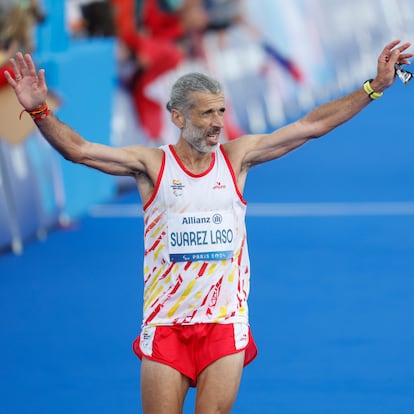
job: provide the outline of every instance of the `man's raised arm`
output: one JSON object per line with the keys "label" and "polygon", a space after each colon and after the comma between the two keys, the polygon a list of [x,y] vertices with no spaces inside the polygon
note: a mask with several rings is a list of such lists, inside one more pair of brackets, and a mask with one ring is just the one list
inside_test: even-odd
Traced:
{"label": "man's raised arm", "polygon": [[116,148],[92,142],[86,140],[70,127],[58,119],[49,109],[46,100],[48,89],[43,68],[37,72],[31,56],[27,54],[18,53],[10,61],[13,71],[13,75],[6,71],[5,76],[9,84],[13,89],[18,100],[24,109],[33,119],[42,134],[51,145],[65,158],[76,163],[80,163],[113,175],[136,175],[142,172],[146,173],[148,164],[146,160],[152,157],[155,150],[141,146],[122,148]]}
{"label": "man's raised arm", "polygon": [[228,144],[228,151],[243,154],[244,158],[241,164],[247,167],[275,159],[304,144],[310,139],[323,136],[335,128],[351,119],[374,100],[380,98],[385,90],[392,85],[395,79],[395,64],[410,64],[408,59],[414,56],[414,53],[405,53],[411,44],[407,43],[400,44],[398,39],[385,46],[378,58],[376,78],[363,83],[359,89],[341,98],[332,101],[315,108],[299,120],[268,134],[244,136],[239,142],[232,141]]}

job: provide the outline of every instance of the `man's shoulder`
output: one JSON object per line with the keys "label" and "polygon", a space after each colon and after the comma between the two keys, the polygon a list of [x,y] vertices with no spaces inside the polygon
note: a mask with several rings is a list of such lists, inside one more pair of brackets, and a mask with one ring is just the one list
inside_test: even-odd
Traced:
{"label": "man's shoulder", "polygon": [[235,139],[229,140],[221,144],[221,148],[229,155],[234,154],[232,153],[238,152],[247,146],[250,139],[253,135],[251,135],[245,134]]}

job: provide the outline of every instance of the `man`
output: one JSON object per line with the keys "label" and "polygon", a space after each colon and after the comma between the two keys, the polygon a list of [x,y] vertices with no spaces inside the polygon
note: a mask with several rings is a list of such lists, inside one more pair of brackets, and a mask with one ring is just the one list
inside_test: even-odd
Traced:
{"label": "man", "polygon": [[249,261],[244,220],[246,203],[242,196],[247,173],[251,167],[280,157],[310,140],[324,135],[357,114],[373,100],[381,97],[383,91],[393,84],[395,77],[394,64],[408,64],[413,54],[406,52],[410,45],[396,40],[387,45],[378,58],[376,77],[348,95],[316,108],[301,119],[269,134],[243,136],[220,146],[219,139],[225,108],[224,96],[218,82],[202,74],[191,74],[181,77],[172,88],[171,99],[167,105],[172,121],[181,131],[177,144],[159,148],[135,147],[113,148],[87,141],[53,115],[45,103],[47,88],[43,69],[37,72],[30,56],[19,54],[10,62],[15,76],[5,74],[19,101],[35,121],[42,134],[66,159],[115,175],[129,175],[135,177],[144,208],[145,234],[144,273],[144,314],[141,334],[134,343],[134,351],[142,359],[141,388],[144,413],[181,413],[188,387],[197,386],[195,413],[229,413],[237,394],[243,367],[256,356],[256,348],[248,325]]}

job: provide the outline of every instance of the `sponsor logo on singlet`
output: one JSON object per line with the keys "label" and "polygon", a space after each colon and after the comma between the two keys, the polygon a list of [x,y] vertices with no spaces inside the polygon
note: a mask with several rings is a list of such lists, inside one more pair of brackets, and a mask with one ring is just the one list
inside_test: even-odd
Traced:
{"label": "sponsor logo on singlet", "polygon": [[216,211],[218,212],[184,214],[173,214],[168,217],[168,243],[170,260],[175,262],[182,261],[211,260],[223,260],[233,257],[235,232],[234,227],[234,216],[232,211]]}
{"label": "sponsor logo on singlet", "polygon": [[219,181],[218,180],[214,186],[213,185],[213,190],[222,189],[226,189],[226,185]]}

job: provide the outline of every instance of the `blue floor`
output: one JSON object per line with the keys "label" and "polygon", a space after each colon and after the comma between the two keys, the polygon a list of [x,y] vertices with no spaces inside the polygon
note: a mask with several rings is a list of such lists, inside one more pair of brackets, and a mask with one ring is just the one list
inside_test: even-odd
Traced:
{"label": "blue floor", "polygon": [[[252,212],[247,218],[252,269],[252,287],[250,305],[252,327],[260,355],[245,371],[233,413],[330,414],[360,413],[369,414],[412,414],[414,410],[414,332],[412,320],[414,313],[414,210],[401,212],[401,207],[414,200],[414,135],[411,124],[412,88],[397,85],[354,120],[321,140],[310,144],[280,160],[254,169],[248,179],[246,193]],[[138,332],[141,319],[143,224],[137,210],[137,217],[86,217],[70,228],[52,232],[45,241],[28,244],[22,256],[0,255],[0,414],[71,414],[76,413],[125,414],[140,413],[139,382],[139,362],[132,352],[131,344]],[[304,202],[314,207],[324,203],[342,203],[346,206],[369,205],[368,213],[353,213],[320,210],[308,215]],[[294,203],[295,207],[305,206],[298,214],[277,214],[279,203]],[[138,203],[136,194],[128,194],[111,204],[126,206]],[[275,213],[253,214],[259,203],[274,203]],[[374,208],[390,202],[395,203],[384,214]],[[191,391],[185,412],[191,414],[194,395]]]}

